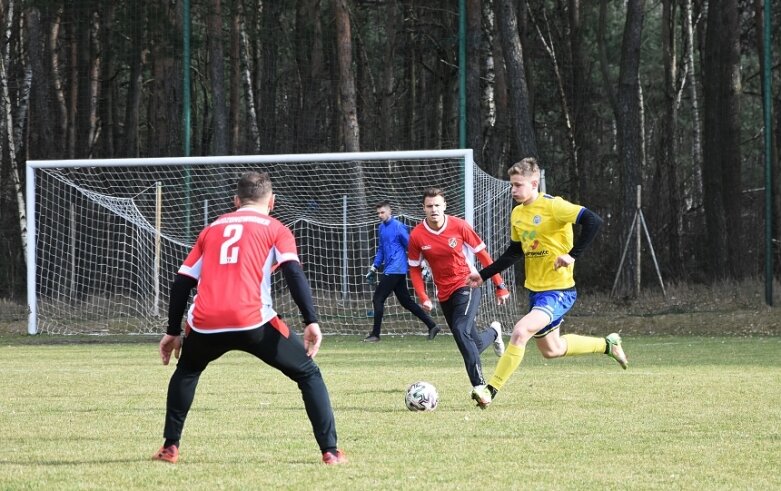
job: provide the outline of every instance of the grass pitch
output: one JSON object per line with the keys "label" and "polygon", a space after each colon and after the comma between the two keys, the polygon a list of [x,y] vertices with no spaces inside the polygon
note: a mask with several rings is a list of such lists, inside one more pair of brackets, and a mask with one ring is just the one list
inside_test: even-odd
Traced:
{"label": "grass pitch", "polygon": [[[469,398],[469,382],[452,337],[442,336],[429,343],[422,337],[385,338],[378,344],[361,343],[360,337],[327,337],[317,358],[332,396],[340,442],[351,461],[346,466],[323,466],[296,385],[245,353],[230,353],[210,366],[202,377],[182,441],[180,462],[172,465],[149,460],[161,443],[166,389],[173,368],[160,365],[155,343],[26,345],[0,338],[0,489],[476,489],[781,489],[781,337],[624,337],[630,366],[626,372],[605,355],[545,361],[531,344],[520,369],[486,411],[477,409]],[[440,391],[440,405],[433,413],[411,413],[403,405],[406,385],[418,380],[431,381]],[[483,354],[484,370],[490,377],[497,359],[490,348]]]}

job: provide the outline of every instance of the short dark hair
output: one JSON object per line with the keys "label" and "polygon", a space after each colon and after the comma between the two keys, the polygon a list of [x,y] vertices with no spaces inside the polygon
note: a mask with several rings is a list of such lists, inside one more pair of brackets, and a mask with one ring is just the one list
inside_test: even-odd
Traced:
{"label": "short dark hair", "polygon": [[424,202],[426,198],[431,198],[439,196],[443,197],[443,200],[445,200],[445,195],[443,190],[439,188],[433,187],[429,188],[426,188],[423,193],[423,200]]}
{"label": "short dark hair", "polygon": [[387,200],[382,200],[378,202],[377,202],[375,206],[375,209],[377,209],[385,207],[392,208],[391,205],[391,203]]}
{"label": "short dark hair", "polygon": [[266,172],[256,171],[251,171],[243,174],[238,181],[237,190],[237,196],[242,203],[249,202],[255,202],[267,197],[271,194],[272,190],[270,175]]}

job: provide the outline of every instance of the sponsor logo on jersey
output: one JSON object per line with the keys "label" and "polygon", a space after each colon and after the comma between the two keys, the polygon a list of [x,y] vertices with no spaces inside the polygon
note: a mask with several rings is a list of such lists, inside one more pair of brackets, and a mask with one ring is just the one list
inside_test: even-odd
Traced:
{"label": "sponsor logo on jersey", "polygon": [[423,245],[422,247],[421,245],[421,250],[429,250],[431,249],[431,245]]}
{"label": "sponsor logo on jersey", "polygon": [[531,249],[534,250],[536,250],[539,246],[539,240],[534,240],[531,245]]}
{"label": "sponsor logo on jersey", "polygon": [[451,238],[448,240],[448,244],[451,248],[455,248],[457,244],[457,239],[453,238]]}
{"label": "sponsor logo on jersey", "polygon": [[547,256],[549,253],[549,251],[545,250],[541,251],[536,251],[528,252],[524,255],[527,257],[534,258]]}

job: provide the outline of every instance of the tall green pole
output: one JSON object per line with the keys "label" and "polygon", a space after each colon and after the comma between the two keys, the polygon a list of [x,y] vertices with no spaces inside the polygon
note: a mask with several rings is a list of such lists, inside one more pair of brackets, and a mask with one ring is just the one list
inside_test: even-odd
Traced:
{"label": "tall green pole", "polygon": [[458,103],[459,111],[459,148],[467,148],[466,116],[466,41],[466,0],[459,0],[459,28],[458,55],[459,99]]}
{"label": "tall green pole", "polygon": [[[183,83],[183,107],[182,112],[183,118],[182,122],[183,126],[183,154],[186,158],[190,156],[191,141],[191,81],[190,77],[191,69],[191,48],[190,44],[191,30],[190,0],[183,0]],[[189,166],[185,166],[185,235],[189,236],[191,224],[191,176]]]}
{"label": "tall green pole", "polygon": [[765,295],[767,305],[773,306],[773,249],[772,244],[773,230],[772,226],[773,218],[772,156],[771,93],[771,53],[772,49],[771,38],[771,0],[764,0],[763,53],[763,75],[762,79],[763,87],[764,143],[765,171],[765,281]]}

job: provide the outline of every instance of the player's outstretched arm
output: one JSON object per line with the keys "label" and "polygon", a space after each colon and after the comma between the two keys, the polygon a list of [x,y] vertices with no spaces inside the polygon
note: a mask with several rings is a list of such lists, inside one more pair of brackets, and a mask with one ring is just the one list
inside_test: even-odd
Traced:
{"label": "player's outstretched arm", "polygon": [[490,262],[490,255],[487,262],[483,262],[482,258],[478,257],[481,261],[484,267],[479,273],[480,276],[484,281],[498,274],[512,266],[524,257],[523,250],[521,242],[517,242],[511,241],[508,247],[496,261]]}

